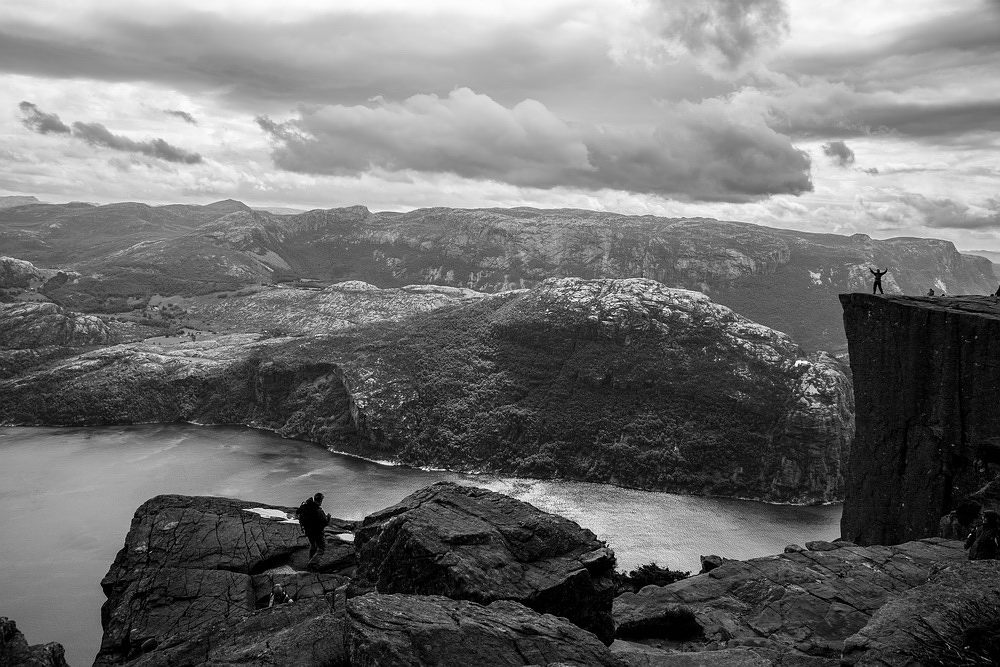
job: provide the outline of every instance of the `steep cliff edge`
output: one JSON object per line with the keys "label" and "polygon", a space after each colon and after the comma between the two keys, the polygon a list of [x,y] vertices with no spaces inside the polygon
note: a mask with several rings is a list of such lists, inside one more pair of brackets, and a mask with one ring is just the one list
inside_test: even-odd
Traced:
{"label": "steep cliff edge", "polygon": [[841,294],[855,392],[857,429],[847,474],[842,529],[845,538],[863,544],[893,544],[937,534],[939,520],[965,498],[996,477],[1000,456],[1000,316],[1000,304],[990,297],[927,298],[854,294]]}

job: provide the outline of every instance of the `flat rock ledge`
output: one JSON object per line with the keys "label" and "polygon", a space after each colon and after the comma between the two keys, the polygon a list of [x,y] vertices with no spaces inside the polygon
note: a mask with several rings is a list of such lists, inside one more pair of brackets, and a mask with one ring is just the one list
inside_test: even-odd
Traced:
{"label": "flat rock ledge", "polygon": [[[921,655],[918,637],[931,637],[967,605],[1000,611],[1000,570],[995,561],[968,563],[961,542],[931,538],[888,547],[880,546],[860,547],[844,541],[807,543],[806,548],[790,545],[783,554],[744,561],[727,560],[711,571],[665,586],[647,586],[637,593],[625,593],[614,600],[617,640],[614,652],[631,665],[717,664],[710,662],[679,662],[679,654],[703,650],[705,660],[720,650],[748,649],[755,659],[731,664],[755,664],[760,657],[775,665],[909,665]],[[932,611],[931,626],[925,617]]]}

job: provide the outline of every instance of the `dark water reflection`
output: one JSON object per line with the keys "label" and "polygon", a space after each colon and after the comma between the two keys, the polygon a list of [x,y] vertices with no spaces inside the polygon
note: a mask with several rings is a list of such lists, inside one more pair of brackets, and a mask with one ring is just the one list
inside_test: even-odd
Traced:
{"label": "dark water reflection", "polygon": [[90,665],[100,643],[100,607],[104,599],[99,583],[123,543],[134,510],[148,498],[163,493],[229,496],[289,506],[320,489],[327,495],[326,508],[339,517],[355,519],[392,504],[418,488],[439,480],[463,481],[503,492],[579,521],[614,546],[622,569],[653,561],[678,569],[697,570],[699,554],[714,553],[739,559],[779,552],[786,544],[837,537],[841,508],[772,506],[759,503],[635,491],[595,484],[502,479],[387,466],[329,453],[318,446],[243,428],[152,425],[131,427],[85,428],[0,428],[0,615],[14,618],[31,643],[59,641],[66,647],[69,665]]}

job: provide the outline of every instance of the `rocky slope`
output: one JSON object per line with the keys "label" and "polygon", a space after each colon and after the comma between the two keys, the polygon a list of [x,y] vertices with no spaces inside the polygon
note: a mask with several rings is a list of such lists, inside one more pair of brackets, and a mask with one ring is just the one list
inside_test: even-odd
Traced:
{"label": "rocky slope", "polygon": [[140,340],[156,333],[154,329],[130,322],[109,320],[96,316],[71,312],[48,302],[23,302],[7,304],[0,303],[0,378],[15,377],[53,360],[76,355],[88,349],[129,341]]}
{"label": "rocky slope", "polygon": [[1000,474],[1000,412],[995,408],[1000,402],[1000,305],[991,297],[944,298],[886,297],[853,294],[841,296],[857,405],[857,436],[852,450],[842,525],[845,538],[864,544],[891,544],[937,534],[940,519]]}
{"label": "rocky slope", "polygon": [[468,470],[492,470],[528,476],[585,479],[645,488],[801,502],[837,500],[842,490],[842,467],[853,431],[850,384],[836,361],[823,353],[806,355],[785,335],[751,322],[695,292],[671,289],[653,281],[556,279],[530,290],[467,300],[397,322],[375,322],[324,335],[287,338],[252,335],[200,336],[197,341],[125,344],[94,351],[0,384],[0,423],[96,424],[187,420],[202,423],[245,423],[374,459]]}
{"label": "rocky slope", "polygon": [[[988,564],[966,562],[960,543],[937,539],[869,549],[841,541],[790,545],[783,554],[746,561],[724,560],[711,571],[665,586],[649,586],[613,599],[606,585],[615,555],[590,532],[569,521],[496,493],[439,482],[354,525],[336,520],[327,532],[328,550],[346,553],[335,563],[306,559],[307,543],[285,509],[223,498],[158,496],[138,508],[123,546],[102,583],[108,599],[102,611],[103,639],[95,666],[126,664],[148,667],[185,664],[370,666],[379,665],[605,665],[609,667],[732,665],[742,667],[940,664],[973,657],[1000,658],[1000,646],[990,639],[1000,601],[1000,573]],[[267,609],[267,592],[280,582],[296,601]],[[349,530],[357,531],[353,544],[340,538]]]}
{"label": "rocky slope", "polygon": [[[541,664],[616,665],[616,661],[599,638],[565,619],[526,607],[561,609],[582,623],[597,618],[607,644],[614,638],[608,574],[614,563],[613,553],[590,532],[569,521],[499,494],[442,483],[422,490],[364,522],[365,543],[342,542],[334,533],[353,527],[337,519],[328,531],[328,552],[346,547],[350,555],[331,565],[328,556],[307,561],[308,544],[295,522],[286,518],[290,509],[220,498],[160,496],[138,508],[126,540],[102,584],[108,599],[102,610],[103,640],[95,665],[162,665],[215,663],[256,665],[499,664]],[[413,585],[434,588],[433,579],[462,584],[415,594],[395,594],[392,578],[400,571],[429,573],[431,577],[414,577]],[[265,610],[270,589],[279,582],[296,602]],[[356,569],[375,582],[378,590],[367,592],[371,584],[348,586]],[[455,547],[432,555],[422,548],[444,543]],[[390,536],[403,530],[410,540],[394,545]],[[604,587],[595,596],[592,582]]]}
{"label": "rocky slope", "polygon": [[80,281],[51,290],[53,297],[75,308],[104,308],[108,300],[140,294],[201,294],[248,284],[303,277],[332,282],[358,279],[383,287],[428,283],[492,292],[530,287],[550,277],[616,278],[647,277],[671,286],[701,291],[753,320],[789,333],[809,350],[822,349],[838,353],[846,348],[835,294],[870,289],[869,265],[891,269],[884,283],[890,293],[925,294],[928,288],[951,293],[993,293],[996,279],[989,259],[960,254],[950,242],[907,238],[876,240],[860,234],[851,237],[805,233],[709,219],[674,219],[566,209],[422,209],[405,213],[374,213],[361,206],[280,215],[251,210],[238,202],[222,202],[202,207],[180,205],[153,207],[131,202],[98,207],[86,205],[37,205],[0,209],[0,244],[12,255],[48,266],[71,266],[84,274]]}

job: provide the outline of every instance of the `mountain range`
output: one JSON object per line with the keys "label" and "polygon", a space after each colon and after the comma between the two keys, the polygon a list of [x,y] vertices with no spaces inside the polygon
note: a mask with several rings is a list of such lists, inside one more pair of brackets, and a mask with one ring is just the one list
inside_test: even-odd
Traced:
{"label": "mountain range", "polygon": [[261,284],[309,279],[326,284],[358,279],[383,288],[425,283],[491,292],[530,287],[550,277],[615,278],[651,278],[668,286],[696,290],[758,322],[787,333],[808,350],[847,351],[837,293],[870,290],[870,266],[890,269],[883,282],[888,293],[923,294],[930,288],[952,294],[986,294],[995,291],[996,279],[990,259],[959,253],[949,241],[909,238],[876,240],[864,235],[816,234],[700,218],[661,218],[569,209],[421,209],[404,213],[372,212],[360,205],[281,216],[228,199],[205,206],[123,203],[100,206],[85,204],[32,204],[0,208],[0,244],[5,255],[80,275],[43,290],[53,301],[73,309],[118,313],[155,294],[193,296]]}

